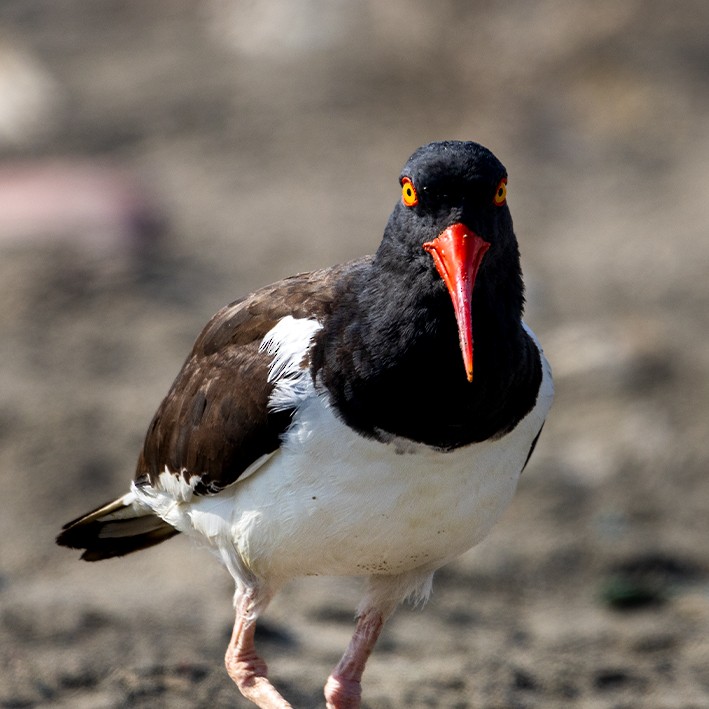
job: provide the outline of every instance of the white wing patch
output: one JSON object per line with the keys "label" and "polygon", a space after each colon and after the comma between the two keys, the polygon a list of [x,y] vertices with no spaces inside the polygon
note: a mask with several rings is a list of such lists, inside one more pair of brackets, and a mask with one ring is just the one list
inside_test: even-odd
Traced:
{"label": "white wing patch", "polygon": [[276,383],[268,404],[273,411],[280,411],[296,407],[312,395],[313,391],[308,366],[303,366],[305,357],[315,335],[323,327],[316,319],[298,319],[286,315],[266,334],[258,350],[274,356],[269,369],[268,382]]}

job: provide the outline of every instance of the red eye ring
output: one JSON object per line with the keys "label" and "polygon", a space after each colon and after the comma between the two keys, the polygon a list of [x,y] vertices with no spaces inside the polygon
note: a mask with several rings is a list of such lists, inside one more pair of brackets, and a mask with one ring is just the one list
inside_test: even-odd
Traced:
{"label": "red eye ring", "polygon": [[500,180],[497,186],[493,200],[495,206],[501,206],[505,205],[506,201],[507,191],[507,178],[505,177]]}
{"label": "red eye ring", "polygon": [[405,177],[401,179],[402,193],[402,201],[406,207],[412,207],[418,204],[418,196],[415,187],[409,177]]}

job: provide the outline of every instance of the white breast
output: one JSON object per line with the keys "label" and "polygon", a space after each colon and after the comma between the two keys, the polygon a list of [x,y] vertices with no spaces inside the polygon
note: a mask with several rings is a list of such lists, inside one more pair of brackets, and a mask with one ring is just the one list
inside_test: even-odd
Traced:
{"label": "white breast", "polygon": [[[153,500],[152,507],[169,522],[185,533],[208,539],[232,570],[244,569],[263,578],[285,579],[305,575],[344,575],[395,574],[421,567],[435,569],[481,541],[510,502],[532,442],[542,426],[553,396],[549,366],[543,358],[543,383],[535,407],[511,432],[499,440],[474,444],[451,452],[442,452],[401,439],[385,444],[359,436],[336,417],[323,392],[316,392],[308,375],[295,382],[291,370],[288,381],[274,394],[280,404],[288,389],[297,395],[299,406],[280,450],[249,476],[216,495],[199,497],[183,502]],[[291,320],[289,342],[298,323],[314,332],[312,322]]]}

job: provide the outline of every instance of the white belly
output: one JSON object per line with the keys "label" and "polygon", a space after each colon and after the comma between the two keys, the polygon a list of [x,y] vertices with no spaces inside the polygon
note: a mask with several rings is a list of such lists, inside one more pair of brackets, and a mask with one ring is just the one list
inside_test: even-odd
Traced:
{"label": "white belly", "polygon": [[420,567],[437,568],[481,541],[511,500],[531,443],[542,424],[531,414],[501,441],[484,442],[443,454],[421,446],[376,443],[357,435],[337,420],[319,397],[301,409],[284,447],[252,475],[215,496],[206,496],[173,506],[169,521],[183,531],[207,539],[224,552],[237,554],[241,563],[258,576],[282,578],[317,574],[336,575],[395,574]]}

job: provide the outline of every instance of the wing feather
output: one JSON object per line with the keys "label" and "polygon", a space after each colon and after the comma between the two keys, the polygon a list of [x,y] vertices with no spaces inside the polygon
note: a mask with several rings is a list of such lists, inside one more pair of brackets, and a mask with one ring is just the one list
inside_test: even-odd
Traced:
{"label": "wing feather", "polygon": [[326,319],[331,311],[336,291],[347,278],[347,272],[365,263],[365,259],[288,278],[260,290],[223,308],[211,319],[197,339],[190,354],[150,424],[136,468],[136,484],[158,486],[159,476],[167,471],[187,482],[198,480],[193,486],[196,494],[215,493],[234,482],[255,461],[278,448],[281,436],[290,424],[293,410],[273,411],[268,407],[273,385],[268,376],[272,355],[258,350],[263,338],[284,317]]}

